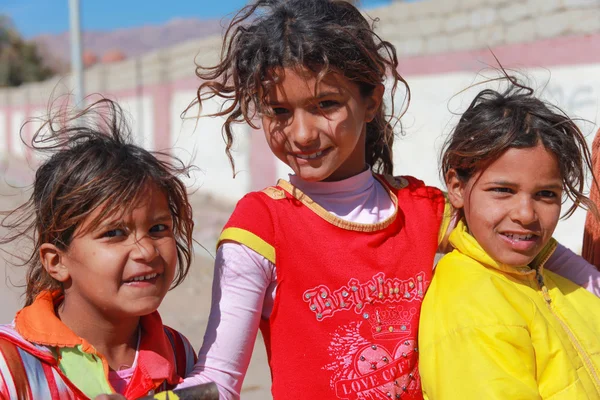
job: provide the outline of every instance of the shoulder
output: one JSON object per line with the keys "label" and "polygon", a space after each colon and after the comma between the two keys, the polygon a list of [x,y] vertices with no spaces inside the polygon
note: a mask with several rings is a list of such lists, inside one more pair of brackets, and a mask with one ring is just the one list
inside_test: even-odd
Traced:
{"label": "shoulder", "polygon": [[261,191],[256,191],[248,193],[241,198],[237,203],[235,208],[227,224],[227,225],[236,224],[247,224],[251,225],[257,222],[263,224],[267,221],[272,219],[278,204],[285,203],[288,196],[282,188],[275,186],[265,188]]}
{"label": "shoulder", "polygon": [[396,176],[388,175],[378,175],[378,178],[391,189],[397,192],[403,192],[413,194],[417,194],[421,197],[425,197],[433,200],[444,201],[444,193],[438,188],[431,186],[427,186],[423,181],[411,176],[405,175]]}
{"label": "shoulder", "polygon": [[[278,196],[280,196],[279,191],[284,192],[276,187],[270,187],[260,191],[251,192],[244,195],[237,203],[233,215],[240,214],[244,214],[247,210],[252,210],[256,212],[268,212],[269,208],[269,202]],[[283,194],[283,198],[285,198],[285,194]]]}
{"label": "shoulder", "polygon": [[424,299],[421,318],[422,333],[431,339],[443,336],[460,329],[504,325],[528,327],[535,313],[535,307],[533,301],[518,288],[516,283],[499,272],[488,268],[474,260],[455,250],[442,258],[435,269],[433,279]]}
{"label": "shoulder", "polygon": [[[38,383],[40,377],[45,376],[44,368],[41,361],[36,354],[32,354],[37,352],[35,346],[9,331],[11,329],[3,329],[0,333],[0,395],[4,395],[8,394],[8,398],[20,398],[24,391],[29,391],[30,384]],[[35,380],[30,379],[28,374],[34,374]],[[1,328],[8,328],[4,324]]]}
{"label": "shoulder", "polygon": [[446,296],[458,296],[469,301],[480,297],[481,307],[488,308],[491,301],[497,298],[512,303],[514,298],[528,298],[518,290],[518,283],[500,271],[486,266],[455,249],[451,253],[445,255],[436,266],[432,286],[435,290],[431,294],[432,298],[440,296],[440,300],[446,300]]}
{"label": "shoulder", "polygon": [[0,342],[5,343],[9,343],[13,346],[15,346],[29,353],[36,354],[50,352],[45,346],[36,345],[23,338],[16,329],[13,323],[9,324],[0,324]]}
{"label": "shoulder", "polygon": [[377,175],[377,177],[397,198],[399,208],[417,218],[424,218],[423,222],[428,221],[434,226],[438,235],[439,229],[442,224],[445,213],[446,203],[446,199],[444,194],[439,188],[428,186],[422,181],[411,176],[403,176]]}
{"label": "shoulder", "polygon": [[277,228],[279,219],[278,215],[282,212],[281,204],[288,203],[286,200],[288,196],[284,190],[276,186],[272,186],[258,192],[253,192],[246,194],[243,198],[239,200],[234,210],[219,237],[217,247],[223,242],[228,241],[239,243],[248,247],[271,260],[275,257],[267,256],[273,253],[276,240]]}

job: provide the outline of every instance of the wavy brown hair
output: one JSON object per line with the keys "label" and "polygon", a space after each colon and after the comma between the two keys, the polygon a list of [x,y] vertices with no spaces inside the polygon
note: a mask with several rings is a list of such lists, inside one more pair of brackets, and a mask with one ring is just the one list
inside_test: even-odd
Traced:
{"label": "wavy brown hair", "polygon": [[10,232],[0,242],[6,244],[25,237],[33,242],[33,248],[22,264],[27,266],[26,285],[26,305],[30,305],[39,293],[46,290],[62,290],[61,285],[48,274],[42,265],[39,254],[40,245],[50,243],[62,250],[68,249],[75,232],[92,212],[101,207],[102,211],[89,225],[86,231],[94,229],[102,220],[115,215],[119,217],[133,209],[140,199],[148,183],[153,183],[166,194],[173,221],[173,231],[176,241],[178,265],[172,288],[180,284],[188,273],[192,259],[193,247],[192,233],[194,224],[186,187],[178,177],[188,173],[188,168],[179,160],[163,152],[150,152],[132,143],[130,130],[125,122],[122,110],[116,102],[102,98],[85,109],[70,115],[64,110],[50,112],[28,145],[35,152],[46,158],[36,171],[32,194],[27,202],[14,210],[5,213],[0,225]]}
{"label": "wavy brown hair", "polygon": [[394,138],[394,128],[399,118],[394,118],[394,95],[400,81],[407,89],[407,106],[410,100],[410,91],[407,84],[397,71],[398,61],[394,46],[377,35],[370,24],[355,6],[344,0],[258,0],[239,11],[231,21],[224,36],[220,60],[216,66],[210,67],[197,66],[196,75],[203,80],[197,91],[197,101],[201,106],[204,101],[215,97],[226,100],[226,105],[219,111],[209,116],[227,116],[223,129],[223,136],[226,143],[226,152],[235,174],[235,166],[231,151],[234,141],[232,124],[245,122],[257,129],[252,121],[265,107],[265,99],[270,90],[279,81],[273,73],[277,68],[294,67],[306,68],[316,74],[318,83],[329,73],[338,73],[359,86],[363,95],[367,96],[386,79],[390,79],[392,96],[391,111],[387,116],[383,101],[374,119],[367,124],[366,143],[366,162],[370,164],[375,172],[391,174],[393,170],[392,149]]}
{"label": "wavy brown hair", "polygon": [[[598,215],[596,206],[584,193],[587,171],[591,172],[591,156],[585,137],[576,123],[559,108],[536,97],[533,89],[523,85],[514,76],[510,76],[501,66],[503,77],[498,80],[508,82],[508,88],[501,92],[485,88],[477,94],[445,142],[441,158],[441,172],[444,178],[450,169],[454,169],[459,179],[465,182],[499,157],[510,148],[530,148],[541,144],[557,157],[565,194],[573,201],[573,205],[566,211],[563,217],[570,217],[580,205]],[[592,174],[594,185],[596,180]]]}

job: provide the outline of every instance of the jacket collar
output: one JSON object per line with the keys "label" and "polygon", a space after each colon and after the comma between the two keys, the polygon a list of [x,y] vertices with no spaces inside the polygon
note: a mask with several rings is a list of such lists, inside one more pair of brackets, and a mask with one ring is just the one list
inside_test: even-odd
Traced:
{"label": "jacket collar", "polygon": [[534,276],[537,270],[542,271],[544,265],[557,246],[557,242],[552,238],[529,265],[517,266],[513,266],[498,262],[490,257],[480,245],[477,241],[469,232],[464,220],[460,220],[455,229],[450,233],[449,241],[454,248],[471,258],[487,266],[515,276]]}
{"label": "jacket collar", "polygon": [[15,328],[23,338],[34,343],[54,347],[75,347],[79,345],[87,352],[92,346],[84,339],[79,337],[60,320],[56,315],[54,307],[62,302],[63,297],[60,291],[42,291],[35,299],[33,303],[17,312],[15,319]]}
{"label": "jacket collar", "polygon": [[[96,353],[94,347],[83,338],[79,337],[58,318],[55,313],[55,307],[64,299],[60,291],[44,291],[39,294],[32,304],[20,310],[15,317],[15,329],[23,338],[32,343],[55,347],[76,347],[80,345],[83,352]],[[135,369],[146,378],[160,382],[166,380],[171,384],[179,383],[180,379],[176,372],[174,351],[165,333],[160,315],[156,311],[139,319],[142,331],[139,349],[138,364],[144,367]]]}

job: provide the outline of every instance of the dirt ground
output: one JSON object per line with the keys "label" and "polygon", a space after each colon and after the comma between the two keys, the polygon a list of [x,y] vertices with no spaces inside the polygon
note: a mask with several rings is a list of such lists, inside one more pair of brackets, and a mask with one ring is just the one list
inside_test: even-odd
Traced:
{"label": "dirt ground", "polygon": [[[194,235],[199,244],[195,250],[195,260],[187,278],[182,284],[167,295],[159,310],[165,324],[174,327],[187,336],[197,352],[201,345],[210,308],[214,250],[218,234],[233,209],[233,205],[215,199],[192,195],[192,201],[196,226]],[[242,399],[255,400],[270,399],[270,375],[263,340],[259,333],[251,362],[242,391]],[[0,323],[10,322],[22,303],[23,283],[24,269],[7,264],[4,258],[0,262],[0,271],[5,279],[0,282]],[[0,209],[5,210],[15,206],[24,199],[20,191],[10,188],[5,185],[0,185]]]}

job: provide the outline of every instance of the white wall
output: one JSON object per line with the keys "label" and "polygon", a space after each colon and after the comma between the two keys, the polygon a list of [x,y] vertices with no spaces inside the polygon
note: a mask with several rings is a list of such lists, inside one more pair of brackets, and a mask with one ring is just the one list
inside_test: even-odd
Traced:
{"label": "white wall", "polygon": [[[250,144],[249,140],[250,128],[244,124],[238,125],[234,128],[235,139],[232,151],[234,156],[237,176],[233,180],[233,173],[225,153],[225,144],[220,130],[226,118],[196,118],[198,114],[198,108],[190,109],[182,120],[181,114],[195,97],[197,92],[191,90],[175,92],[171,104],[171,136],[174,153],[185,162],[192,162],[199,169],[192,176],[191,183],[205,193],[211,193],[220,198],[236,201],[249,191],[250,185],[249,159],[250,155]],[[214,113],[220,108],[221,104],[215,100],[211,100],[203,104],[203,115]]]}
{"label": "white wall", "polygon": [[129,125],[132,131],[134,142],[148,150],[154,150],[154,124],[153,115],[155,111],[154,108],[153,99],[149,96],[140,96],[136,97],[131,97],[115,98],[120,104],[128,118]]}
{"label": "white wall", "polygon": [[0,158],[2,158],[6,153],[8,151],[7,140],[6,136],[1,134],[1,132],[5,129],[6,125],[6,116],[7,118],[6,112],[0,110]]}
{"label": "white wall", "polygon": [[10,149],[11,155],[18,157],[24,157],[26,153],[26,149],[22,142],[20,134],[21,127],[25,119],[25,112],[21,111],[14,111],[11,116],[12,118],[10,122],[10,130],[11,144]]}

